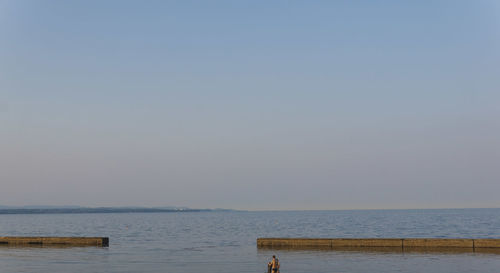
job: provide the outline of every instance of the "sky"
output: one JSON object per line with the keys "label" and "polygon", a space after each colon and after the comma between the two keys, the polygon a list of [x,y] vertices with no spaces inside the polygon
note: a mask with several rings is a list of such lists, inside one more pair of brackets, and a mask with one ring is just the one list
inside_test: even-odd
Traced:
{"label": "sky", "polygon": [[496,1],[84,1],[0,1],[0,205],[159,206],[185,206],[193,208],[223,208],[259,210],[452,208],[500,207],[500,15],[500,3]]}

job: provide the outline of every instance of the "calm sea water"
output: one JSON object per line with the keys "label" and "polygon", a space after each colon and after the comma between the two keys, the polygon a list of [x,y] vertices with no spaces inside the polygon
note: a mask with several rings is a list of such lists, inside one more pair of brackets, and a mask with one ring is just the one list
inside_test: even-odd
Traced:
{"label": "calm sea water", "polygon": [[448,272],[452,273],[471,272],[500,272],[500,254],[484,253],[404,253],[392,252],[259,250],[256,246],[256,238],[261,237],[431,237],[454,238],[500,238],[500,209],[456,209],[450,210],[400,210],[344,211],[265,212],[138,213],[122,214],[61,214],[39,215],[0,215],[0,236],[110,236],[110,248],[22,248],[0,247],[0,272],[35,272],[39,273],[70,272],[143,272],[222,273],[227,272],[250,273],[265,273],[267,262],[274,253],[280,258],[283,273],[326,272],[347,272],[358,273],[381,272]]}

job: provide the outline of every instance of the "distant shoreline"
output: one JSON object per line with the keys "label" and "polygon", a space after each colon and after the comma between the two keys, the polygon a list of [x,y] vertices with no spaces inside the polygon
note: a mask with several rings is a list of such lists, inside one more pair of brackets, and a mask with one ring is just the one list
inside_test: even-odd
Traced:
{"label": "distant shoreline", "polygon": [[228,209],[219,208],[211,209],[195,209],[184,207],[75,207],[16,207],[0,206],[0,215],[13,214],[87,214],[110,213],[166,213],[199,212],[265,212],[269,213],[278,212],[324,212],[333,211],[356,212],[397,211],[412,211],[416,212],[420,211],[437,210],[435,211],[446,210],[495,210],[500,208],[425,208],[403,209],[344,209],[322,210],[250,210]]}
{"label": "distant shoreline", "polygon": [[222,211],[228,211],[221,209],[203,209],[173,208],[175,209],[167,208],[123,208],[104,207],[100,208],[20,208],[4,209],[0,209],[0,214],[66,214],[103,213],[163,213],[186,212],[199,212]]}

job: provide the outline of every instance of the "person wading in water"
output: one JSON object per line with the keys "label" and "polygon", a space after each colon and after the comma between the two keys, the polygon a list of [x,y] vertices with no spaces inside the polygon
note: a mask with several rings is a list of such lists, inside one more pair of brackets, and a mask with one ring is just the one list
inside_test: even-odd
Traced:
{"label": "person wading in water", "polygon": [[279,272],[280,265],[278,260],[274,254],[271,262],[268,263],[268,272],[277,273]]}

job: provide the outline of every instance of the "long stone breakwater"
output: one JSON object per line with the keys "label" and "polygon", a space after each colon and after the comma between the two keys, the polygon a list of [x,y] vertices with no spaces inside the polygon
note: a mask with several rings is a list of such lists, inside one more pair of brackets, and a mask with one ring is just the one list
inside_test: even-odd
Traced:
{"label": "long stone breakwater", "polygon": [[445,248],[468,249],[472,251],[479,249],[493,249],[500,250],[500,239],[456,239],[434,238],[257,238],[257,248],[296,248],[325,249],[348,248],[395,248],[404,249],[427,248]]}

